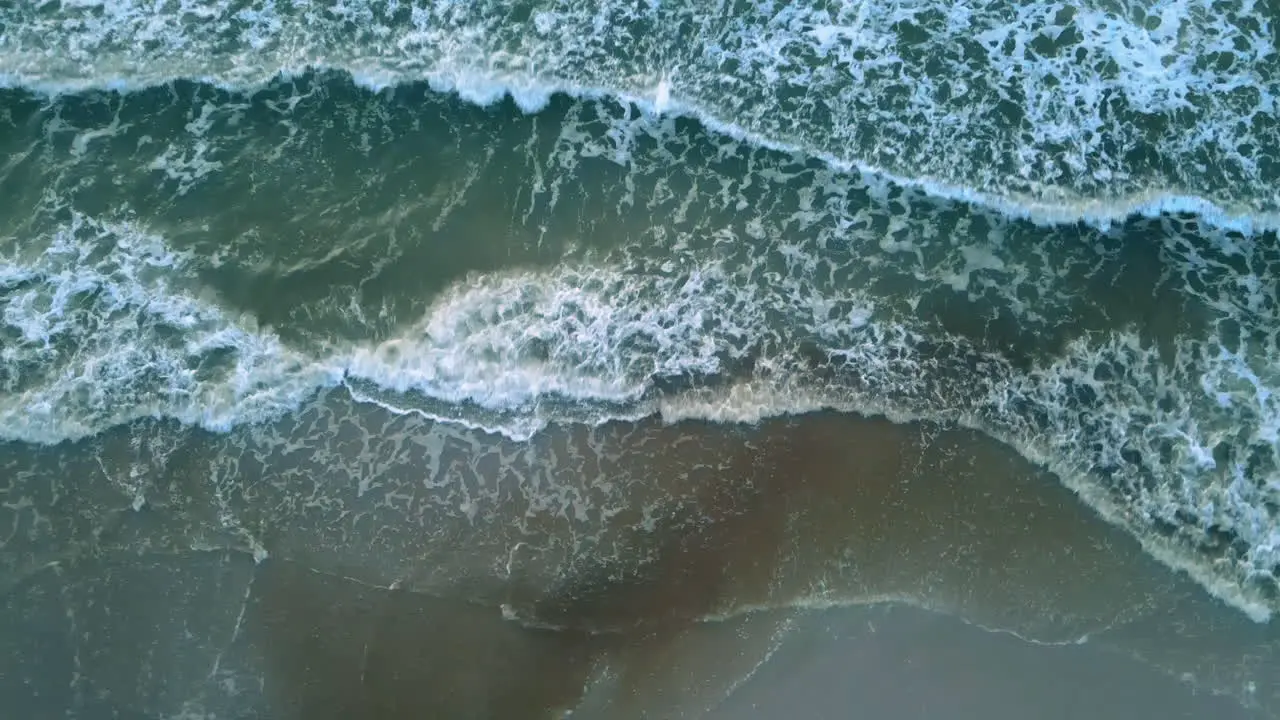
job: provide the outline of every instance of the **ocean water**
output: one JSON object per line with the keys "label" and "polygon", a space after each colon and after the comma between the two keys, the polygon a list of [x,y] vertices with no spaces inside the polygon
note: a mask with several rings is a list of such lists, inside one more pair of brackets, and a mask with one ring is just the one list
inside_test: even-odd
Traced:
{"label": "ocean water", "polygon": [[[1280,8],[1272,0],[729,2],[302,0],[18,0],[0,3],[0,575],[7,627],[44,628],[64,656],[51,671],[1,686],[36,717],[289,717],[273,688],[300,682],[275,618],[308,604],[308,594],[332,592],[345,603],[440,602],[415,614],[456,614],[459,648],[484,636],[512,657],[496,706],[432,706],[441,717],[534,717],[551,707],[626,716],[598,694],[640,676],[636,634],[667,638],[745,619],[869,605],[920,608],[1037,644],[1096,643],[1250,713],[1280,714],[1280,421]],[[112,630],[112,612],[147,606],[134,630]],[[546,670],[546,684],[514,679],[522,662]],[[136,675],[108,660],[140,652]]]}

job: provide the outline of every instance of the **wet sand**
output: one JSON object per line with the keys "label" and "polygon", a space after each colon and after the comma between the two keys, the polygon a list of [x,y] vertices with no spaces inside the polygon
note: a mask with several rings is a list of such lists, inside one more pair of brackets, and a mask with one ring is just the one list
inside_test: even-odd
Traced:
{"label": "wet sand", "polygon": [[1004,634],[987,632],[951,618],[901,606],[826,611],[798,619],[790,636],[749,681],[704,716],[715,720],[782,718],[813,720],[857,717],[908,720],[943,718],[950,720],[1043,720],[1168,718],[1237,720],[1265,716],[1248,710],[1227,698],[1197,691],[1178,680],[1097,644],[1041,646]]}
{"label": "wet sand", "polygon": [[[1005,718],[1280,717],[1280,630],[1254,623],[1143,553],[1135,540],[1106,525],[1050,476],[973,432],[824,413],[745,426],[658,422],[551,430],[522,444],[362,410],[341,418],[287,425],[253,439],[184,435],[151,466],[145,488],[107,482],[134,439],[126,432],[62,452],[60,463],[30,462],[7,492],[15,528],[34,506],[43,520],[0,548],[15,575],[0,603],[0,704],[31,718],[540,718],[575,709],[573,717]],[[80,494],[27,492],[56,471],[93,489]]]}
{"label": "wet sand", "polygon": [[[802,612],[767,612],[686,627],[676,633],[605,637],[525,628],[484,607],[367,586],[286,563],[269,562],[255,569],[246,557],[220,556],[138,560],[82,568],[90,578],[54,573],[83,604],[69,614],[52,587],[12,595],[6,608],[0,694],[26,718],[54,718],[74,704],[73,718],[183,718],[175,711],[194,702],[208,717],[319,718],[543,718],[575,705],[574,718],[704,717],[709,718],[1027,718],[1063,719],[1208,718],[1227,720],[1275,717],[1260,710],[1248,711],[1232,699],[1207,693],[1099,643],[1046,646],[969,626],[955,618],[898,605]],[[258,667],[260,684],[241,685],[236,669]],[[608,664],[623,675],[597,680],[598,663]],[[166,609],[157,613],[156,597],[166,598]]]}

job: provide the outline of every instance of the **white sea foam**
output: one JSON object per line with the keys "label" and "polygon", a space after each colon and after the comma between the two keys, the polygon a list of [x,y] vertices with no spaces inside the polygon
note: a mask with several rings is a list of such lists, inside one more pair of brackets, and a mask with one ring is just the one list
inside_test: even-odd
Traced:
{"label": "white sea foam", "polygon": [[[356,400],[526,439],[550,422],[605,422],[657,413],[671,422],[692,418],[740,423],[827,408],[908,420],[928,419],[970,426],[995,436],[1053,470],[1108,519],[1133,531],[1153,554],[1260,620],[1270,607],[1256,589],[1280,563],[1280,540],[1273,508],[1280,505],[1280,482],[1275,463],[1280,369],[1274,356],[1226,350],[1220,343],[1181,339],[1172,365],[1129,333],[1077,340],[1054,361],[1025,371],[943,336],[923,334],[885,316],[855,291],[838,300],[853,310],[832,314],[833,304],[785,281],[760,285],[713,263],[657,275],[610,266],[583,266],[471,276],[440,295],[419,322],[377,345],[337,348],[317,359],[292,349],[248,318],[236,317],[183,287],[182,269],[189,259],[138,227],[76,215],[25,255],[0,262],[0,330],[4,330],[0,438],[52,444],[144,417],[165,417],[219,431],[279,417],[325,387],[345,382]],[[819,381],[778,333],[800,332],[836,361],[836,377]],[[1211,529],[1232,534],[1246,549],[1210,563],[1189,550]],[[1236,448],[1222,460],[1214,454],[1221,442]],[[1153,530],[1161,522],[1181,529],[1172,535]],[[664,377],[685,382],[663,390]],[[718,375],[730,382],[697,383]]]}
{"label": "white sea foam", "polygon": [[[1053,470],[1112,521],[1132,530],[1153,553],[1260,620],[1269,610],[1256,585],[1269,583],[1280,558],[1277,530],[1280,373],[1273,267],[1249,264],[1262,254],[1252,233],[1280,227],[1276,186],[1244,145],[1280,146],[1266,122],[1276,94],[1263,72],[1274,59],[1265,21],[1231,24],[1254,7],[1244,1],[1221,13],[1189,0],[1162,3],[1141,22],[1086,8],[1065,24],[1055,19],[1066,7],[993,3],[948,7],[942,22],[922,16],[904,3],[864,4],[841,18],[792,4],[761,25],[740,18],[696,38],[694,54],[639,44],[640,55],[663,60],[612,59],[592,43],[625,35],[625,27],[587,8],[563,2],[512,36],[447,2],[416,9],[409,25],[380,27],[372,5],[344,5],[365,46],[342,45],[329,9],[304,4],[288,19],[267,4],[239,9],[181,2],[191,14],[156,12],[154,4],[119,1],[0,8],[0,82],[51,92],[142,88],[185,76],[245,92],[306,68],[339,68],[374,90],[413,80],[483,105],[510,96],[527,112],[541,111],[555,93],[622,100],[654,115],[695,117],[712,130],[754,145],[820,158],[839,171],[861,172],[872,190],[889,182],[1044,222],[1108,223],[1134,213],[1189,212],[1247,237],[1215,236],[1232,262],[1213,263],[1195,249],[1169,249],[1209,310],[1270,337],[1181,339],[1171,360],[1123,331],[1077,340],[1056,360],[1023,370],[954,342],[955,364],[920,348],[948,340],[922,331],[856,292],[835,299],[791,282],[762,287],[737,269],[710,262],[669,272],[597,264],[472,276],[440,295],[419,321],[378,345],[333,348],[313,359],[184,284],[190,259],[135,224],[77,215],[42,238],[22,238],[0,262],[0,439],[47,443],[79,438],[143,417],[165,417],[219,431],[279,417],[322,388],[345,382],[356,400],[524,438],[553,421],[596,422],[647,415],[740,422],[825,408],[960,423],[988,432]],[[895,54],[912,19],[929,26],[939,56],[964,37],[977,38],[990,65],[955,67],[942,78],[917,76],[925,63]],[[1020,91],[1030,134],[982,144],[990,104],[955,104],[995,81]],[[1102,119],[1103,96],[1120,97],[1144,116],[1197,112],[1197,127],[1148,138],[1136,123]],[[1104,133],[1129,150],[1154,142],[1159,155],[1178,159],[1173,175],[1142,175],[1102,148]],[[155,163],[184,187],[217,170],[196,146],[171,148]],[[894,66],[916,84],[905,106],[867,112],[876,127],[859,125],[868,97],[901,91],[878,72]],[[818,382],[792,350],[801,338],[843,363],[840,379]],[[945,280],[958,291],[1005,261],[977,248]],[[1212,532],[1227,533],[1244,544],[1211,564],[1189,550]],[[1089,63],[1034,49],[1070,30]],[[1239,196],[1198,196],[1193,190],[1218,186],[1199,168],[1228,169]],[[812,104],[779,105],[790,87],[834,114],[832,126],[815,124]],[[909,160],[856,151],[863,130]],[[90,153],[100,137],[90,131],[72,146]],[[239,54],[220,54],[208,42],[245,44]],[[964,154],[1017,165],[1009,168],[968,163]],[[1237,73],[1215,70],[1228,48]],[[757,222],[744,231],[757,240],[770,234]],[[1181,529],[1174,535],[1152,531],[1161,522]],[[944,82],[951,101],[931,100]],[[830,319],[835,300],[852,309]],[[729,374],[736,382],[699,384]],[[717,70],[737,62],[739,75]]]}
{"label": "white sea foam", "polygon": [[261,332],[183,288],[181,270],[187,258],[167,247],[162,239],[126,222],[110,222],[74,213],[70,221],[44,238],[28,238],[14,256],[0,258],[0,331],[5,341],[0,357],[0,438],[50,444],[92,435],[114,425],[149,416],[174,418],[213,429],[225,429],[291,409],[321,386],[339,381],[341,372],[288,350],[274,335]]}
{"label": "white sea foam", "polygon": [[616,403],[636,402],[652,377],[709,374],[719,371],[716,337],[701,333],[710,297],[702,293],[707,279],[699,273],[686,278],[665,295],[641,294],[653,290],[604,271],[567,269],[540,278],[518,273],[473,278],[453,288],[435,303],[429,316],[404,337],[353,352],[348,371],[352,377],[367,378],[395,391],[414,391],[453,402],[470,401],[486,407],[522,407],[550,395]]}
{"label": "white sea foam", "polygon": [[[970,407],[930,406],[902,401],[916,382],[923,391],[930,383],[907,354],[894,354],[895,376],[879,379],[899,386],[898,397],[881,395],[879,386],[870,392],[852,391],[846,387],[816,386],[797,377],[771,381],[749,380],[724,389],[683,393],[657,401],[657,410],[669,423],[692,419],[749,424],[773,417],[828,410],[886,417],[894,422],[941,421],[972,428],[1004,441],[1026,458],[1049,469],[1105,519],[1132,532],[1147,553],[1168,566],[1185,572],[1214,595],[1239,609],[1255,621],[1267,622],[1275,608],[1247,582],[1270,577],[1277,562],[1277,520],[1267,506],[1280,498],[1275,478],[1262,488],[1256,479],[1245,479],[1238,464],[1225,474],[1204,466],[1191,450],[1211,441],[1213,433],[1196,432],[1200,421],[1183,406],[1169,412],[1157,412],[1154,394],[1161,385],[1160,369],[1135,367],[1136,386],[1119,384],[1101,389],[1114,403],[1082,410],[1064,390],[1072,380],[1092,375],[1095,367],[1124,357],[1134,349],[1132,337],[1119,337],[1103,348],[1080,345],[1053,366],[1027,375],[1013,375],[1009,384],[972,379],[986,385],[986,396]],[[1151,531],[1153,520],[1183,525],[1185,511],[1201,515],[1189,532],[1192,539],[1204,528],[1212,527],[1236,533],[1251,549],[1232,569],[1188,551],[1186,541]],[[1134,491],[1122,501],[1107,488],[1108,481],[1123,483],[1133,469],[1114,469],[1112,455],[1131,445],[1142,447],[1151,466],[1137,471],[1150,472],[1158,481],[1152,489]],[[1183,458],[1161,463],[1149,446],[1160,437],[1178,437]],[[863,359],[880,366],[873,356],[886,354],[876,342],[867,344]],[[1009,406],[1048,420],[1044,427]],[[1153,415],[1149,437],[1137,431]],[[1144,363],[1155,359],[1142,350]],[[876,337],[901,335],[892,331]]]}
{"label": "white sea foam", "polygon": [[[424,363],[405,373],[398,355],[386,363],[363,357],[359,376],[427,394],[440,385],[440,368],[465,369],[468,382],[447,385],[448,398],[496,409],[531,408],[539,403],[531,388],[588,403],[632,401],[623,417],[655,413],[672,422],[689,419],[751,423],[770,417],[829,409],[883,415],[897,421],[926,420],[953,422],[989,433],[1051,469],[1110,521],[1132,530],[1153,556],[1190,574],[1217,595],[1260,621],[1269,618],[1269,604],[1252,583],[1269,577],[1279,562],[1275,512],[1280,490],[1274,458],[1246,475],[1243,453],[1275,453],[1277,367],[1273,357],[1213,352],[1214,343],[1182,339],[1172,366],[1133,333],[1074,341],[1056,361],[1020,372],[1001,359],[954,345],[955,363],[939,362],[934,338],[858,313],[859,321],[819,319],[785,289],[771,295],[735,282],[733,300],[698,291],[673,304],[695,320],[681,323],[647,298],[672,298],[670,287],[648,277],[579,271],[479,279],[459,287],[436,306],[423,326],[448,329],[422,333],[432,344]],[[751,375],[736,382],[655,395],[645,392],[660,367],[714,373],[718,358],[766,345],[766,312],[784,313],[826,341],[829,354],[843,360],[856,382],[817,382],[786,355],[759,358]],[[1226,531],[1245,543],[1248,551],[1216,565],[1186,550],[1210,530]],[[520,438],[557,415],[552,411],[538,417],[524,412],[508,431]],[[517,386],[493,381],[501,367],[523,367]],[[1221,467],[1213,452],[1223,442],[1238,444],[1236,457]],[[607,407],[575,419],[602,422],[617,417]],[[1151,531],[1160,522],[1182,530],[1173,536]],[[531,367],[528,337],[542,344]],[[585,301],[579,287],[608,289]],[[736,316],[725,324],[711,314]],[[524,372],[538,377],[526,386]],[[460,394],[456,388],[485,388]]]}
{"label": "white sea foam", "polygon": [[180,3],[162,8],[141,0],[97,0],[83,3],[17,4],[0,12],[7,34],[0,46],[0,84],[56,93],[98,88],[135,89],[186,78],[247,92],[312,68],[343,71],[373,90],[420,81],[474,103],[489,104],[509,96],[527,113],[541,110],[555,93],[631,102],[648,111],[693,117],[716,130],[756,144],[824,159],[834,167],[872,174],[949,199],[978,204],[1042,223],[1087,222],[1103,226],[1134,214],[1194,213],[1219,226],[1247,232],[1280,229],[1280,182],[1267,158],[1280,147],[1280,127],[1274,121],[1280,63],[1268,15],[1252,1],[1164,0],[1148,8],[989,0],[955,6],[883,0],[832,10],[819,3],[741,5],[737,18],[705,13],[698,3],[667,3],[646,7],[550,0],[525,23],[512,23],[505,3],[426,2],[403,8],[397,3]]}

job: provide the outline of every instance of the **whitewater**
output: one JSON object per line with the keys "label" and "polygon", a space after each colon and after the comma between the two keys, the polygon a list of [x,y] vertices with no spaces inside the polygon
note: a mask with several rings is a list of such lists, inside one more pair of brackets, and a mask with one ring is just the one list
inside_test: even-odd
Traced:
{"label": "whitewater", "polygon": [[[115,103],[116,115],[92,125],[54,124],[75,163],[122,137],[148,155],[143,165],[178,202],[227,175],[237,159],[215,136],[243,106],[306,107],[313,94],[290,87],[349,82],[360,102],[374,103],[426,83],[438,105],[460,100],[494,109],[511,102],[534,120],[560,124],[544,175],[530,175],[529,213],[572,202],[552,170],[571,176],[583,158],[604,158],[679,224],[699,213],[731,220],[718,230],[673,231],[548,266],[509,267],[454,276],[412,316],[356,337],[322,336],[264,324],[196,280],[221,266],[129,213],[80,210],[52,184],[30,202],[33,217],[0,226],[0,439],[54,446],[147,418],[170,419],[220,433],[281,418],[326,389],[340,389],[354,400],[525,440],[554,423],[602,423],[646,417],[741,422],[826,409],[959,425],[983,431],[1051,470],[1105,518],[1133,533],[1148,551],[1261,622],[1280,606],[1280,364],[1276,232],[1280,227],[1280,126],[1275,119],[1280,67],[1267,5],[1178,1],[1102,7],[1035,3],[748,4],[741,13],[707,11],[703,4],[299,2],[51,1],[0,6],[0,83],[11,96],[60,111],[84,97]],[[1077,269],[1112,262],[1118,234],[1149,230],[1174,295],[1199,309],[1185,327],[1153,329],[1090,314]],[[925,316],[937,287],[1016,322],[1029,336],[1083,322],[1050,353],[1015,353]],[[179,85],[217,89],[169,145],[128,109]],[[699,142],[743,161],[751,179],[702,196],[667,178],[685,156],[717,158]],[[781,221],[749,216],[758,193],[786,199]],[[369,309],[354,302],[332,316],[374,328]],[[940,231],[982,225],[971,240],[940,241]],[[634,208],[641,192],[630,188],[608,203]],[[0,173],[4,180],[27,157],[20,148]]]}
{"label": "whitewater", "polygon": [[688,114],[717,131],[771,148],[798,151],[844,169],[873,173],[890,181],[1043,222],[1113,222],[1134,214],[1191,212],[1223,227],[1248,231],[1280,228],[1279,164],[1269,153],[1280,131],[1275,119],[1280,61],[1267,7],[1252,0],[1228,3],[1178,1],[1077,8],[1059,3],[962,3],[942,12],[925,2],[747,4],[744,16],[694,3],[453,3],[271,1],[245,4],[173,1],[158,4],[125,0],[44,1],[0,9],[0,85],[53,93],[141,88],[190,79],[244,92],[311,70],[340,70],[373,89],[419,80],[482,104],[510,95],[525,111],[536,111],[555,93],[614,97],[650,110]]}

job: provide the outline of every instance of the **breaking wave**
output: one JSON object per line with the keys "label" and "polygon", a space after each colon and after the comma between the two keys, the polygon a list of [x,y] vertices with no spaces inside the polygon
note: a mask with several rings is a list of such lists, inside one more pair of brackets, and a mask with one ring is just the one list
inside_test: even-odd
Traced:
{"label": "breaking wave", "polygon": [[420,81],[484,105],[509,96],[525,111],[538,111],[553,94],[614,98],[652,112],[690,116],[721,133],[765,147],[796,152],[948,199],[974,203],[1035,222],[1108,224],[1132,216],[1186,211],[1222,228],[1248,232],[1280,229],[1280,125],[1275,119],[1280,64],[1269,19],[1253,0],[1126,3],[1121,7],[1022,2],[972,2],[943,11],[927,3],[880,0],[829,11],[823,3],[745,4],[732,13],[708,13],[701,3],[599,4],[568,0],[512,6],[498,2],[347,2],[153,3],[134,0],[51,1],[0,8],[0,84],[51,93],[141,89],[187,79],[250,94],[276,80],[319,70],[338,70],[373,90]]}
{"label": "breaking wave", "polygon": [[1022,368],[963,339],[923,330],[879,312],[874,300],[855,290],[821,295],[801,284],[752,282],[752,270],[707,263],[667,274],[642,267],[585,265],[471,275],[435,299],[421,321],[378,343],[335,345],[316,357],[291,348],[271,332],[182,287],[183,256],[135,227],[77,216],[27,265],[11,259],[0,265],[0,300],[6,340],[0,432],[6,439],[46,444],[77,438],[141,417],[165,417],[215,430],[277,418],[323,388],[345,383],[353,399],[525,438],[551,422],[604,422],[658,414],[670,421],[690,418],[736,423],[824,408],[960,424],[985,431],[1053,470],[1109,519],[1133,531],[1154,554],[1261,620],[1273,607],[1280,538],[1275,510],[1280,487],[1275,456],[1280,415],[1275,384],[1280,368],[1212,342],[1179,340],[1170,364],[1156,347],[1125,331],[1077,339],[1053,360]]}
{"label": "breaking wave", "polygon": [[[72,209],[51,229],[0,246],[0,439],[52,445],[143,418],[167,418],[216,431],[280,418],[323,389],[343,386],[352,399],[525,439],[551,422],[599,423],[648,416],[738,423],[826,408],[964,425],[984,431],[1048,467],[1111,521],[1130,530],[1154,554],[1260,620],[1280,605],[1280,314],[1274,232],[1280,228],[1280,127],[1275,106],[1280,68],[1269,18],[1250,0],[1174,0],[1112,7],[975,1],[944,8],[902,0],[859,3],[835,11],[816,4],[738,4],[736,13],[706,13],[705,3],[409,3],[395,2],[50,0],[0,6],[0,83],[19,95],[129,93],[189,79],[245,97],[329,70],[342,71],[372,94],[421,83],[484,106],[510,98],[525,112],[543,111],[556,94],[621,101],[625,124],[639,108],[659,143],[672,139],[674,118],[691,118],[718,138],[825,162],[827,176],[800,191],[774,228],[739,218],[720,249],[566,259],[556,267],[491,269],[452,279],[413,321],[366,340],[328,339],[306,348],[221,299],[197,278],[203,261],[140,222]],[[896,301],[848,279],[858,253],[820,258],[773,229],[817,224],[826,182],[837,205],[860,193],[883,205],[908,204],[904,192],[976,205],[1055,227],[1088,223],[1103,231],[1135,213],[1175,226],[1192,213],[1202,225],[1161,235],[1163,259],[1208,318],[1191,333],[1167,332],[1158,340],[1114,324],[1071,337],[1051,356],[1014,357],[915,316],[918,285]],[[902,277],[968,294],[971,304],[1002,302],[1037,331],[1074,291],[1027,279],[1040,270],[1065,285],[1071,262],[1016,265],[1000,226],[980,243],[947,248],[950,265],[925,266],[922,247],[938,228],[900,213],[857,209],[830,217],[812,245],[827,248],[853,233],[890,256],[921,257]],[[162,154],[149,164],[183,193],[224,171],[207,144]],[[669,197],[664,161],[637,163],[618,142],[611,151]],[[724,193],[727,218],[748,206],[752,179]],[[70,151],[83,153],[102,128],[77,136]],[[208,133],[209,114],[192,110],[185,121]],[[969,284],[985,270],[1007,274],[978,289]],[[870,285],[884,265],[852,276]],[[1003,281],[1023,286],[991,301]],[[965,215],[955,227],[992,223]]]}

